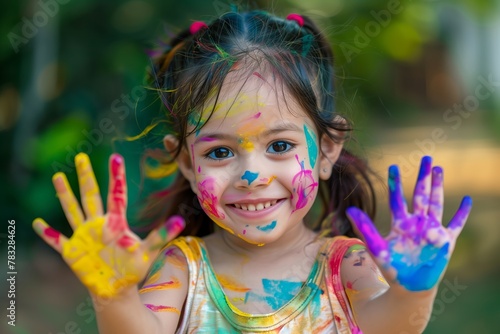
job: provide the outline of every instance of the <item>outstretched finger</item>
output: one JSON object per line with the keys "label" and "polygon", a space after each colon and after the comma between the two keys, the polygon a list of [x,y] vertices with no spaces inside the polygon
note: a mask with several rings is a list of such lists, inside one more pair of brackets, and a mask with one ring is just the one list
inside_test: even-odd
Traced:
{"label": "outstretched finger", "polygon": [[388,244],[386,240],[382,237],[375,227],[371,220],[367,215],[367,214],[358,208],[354,207],[351,207],[346,210],[347,215],[350,220],[355,226],[361,235],[370,251],[377,260],[381,261],[384,265],[389,263],[389,257]]}
{"label": "outstretched finger", "polygon": [[88,155],[84,153],[80,153],[76,155],[75,160],[81,196],[82,205],[88,219],[94,219],[103,215],[103,210],[102,201],[96,179]]}
{"label": "outstretched finger", "polygon": [[62,254],[62,250],[64,243],[66,243],[68,239],[62,234],[58,231],[49,226],[44,220],[40,218],[36,218],[33,222],[32,226],[34,230],[42,239],[59,253]]}
{"label": "outstretched finger", "polygon": [[462,200],[461,204],[460,204],[459,208],[453,217],[448,226],[448,230],[456,240],[458,237],[462,230],[470,213],[472,206],[472,200],[470,196],[465,196]]}
{"label": "outstretched finger", "polygon": [[407,214],[407,205],[404,196],[403,189],[400,176],[399,169],[396,165],[389,166],[388,186],[389,184],[389,200],[393,221],[399,220],[404,218]]}
{"label": "outstretched finger", "polygon": [[424,156],[421,161],[419,173],[414,191],[413,198],[413,212],[418,215],[426,215],[429,208],[429,201],[431,189],[431,180],[432,158],[429,156]]}
{"label": "outstretched finger", "polygon": [[109,166],[110,178],[107,202],[107,206],[109,223],[109,227],[113,232],[122,231],[127,229],[126,211],[127,203],[127,190],[125,170],[124,160],[122,156],[118,154],[112,154],[109,160]]}
{"label": "outstretched finger", "polygon": [[61,204],[69,223],[74,230],[84,222],[84,216],[80,206],[72,190],[64,173],[59,172],[53,175],[52,181]]}
{"label": "outstretched finger", "polygon": [[167,243],[172,240],[184,229],[185,225],[184,219],[180,216],[171,216],[163,225],[156,229],[151,232],[146,238],[144,244],[147,250],[152,251],[157,250],[161,248]]}
{"label": "outstretched finger", "polygon": [[432,183],[428,214],[436,221],[441,222],[443,214],[444,195],[443,186],[443,171],[441,167],[437,166],[438,167],[433,167],[432,172]]}

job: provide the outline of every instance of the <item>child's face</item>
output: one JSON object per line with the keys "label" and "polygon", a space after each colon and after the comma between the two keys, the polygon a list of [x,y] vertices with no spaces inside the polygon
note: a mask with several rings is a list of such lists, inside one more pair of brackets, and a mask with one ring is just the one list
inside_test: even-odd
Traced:
{"label": "child's face", "polygon": [[240,84],[231,84],[232,76],[241,77],[241,74],[229,74],[224,84],[213,114],[207,122],[208,113],[213,105],[201,114],[201,121],[205,123],[201,130],[187,137],[187,144],[191,160],[191,184],[205,212],[221,227],[248,242],[254,244],[264,244],[275,241],[302,222],[304,215],[310,210],[318,190],[320,160],[324,158],[320,151],[317,130],[308,116],[280,86],[274,87],[271,77],[254,72],[240,91]]}

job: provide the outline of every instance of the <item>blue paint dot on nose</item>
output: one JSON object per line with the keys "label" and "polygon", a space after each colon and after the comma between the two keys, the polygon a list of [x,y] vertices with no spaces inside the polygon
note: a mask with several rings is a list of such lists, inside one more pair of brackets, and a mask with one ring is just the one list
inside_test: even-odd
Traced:
{"label": "blue paint dot on nose", "polygon": [[259,173],[254,173],[247,170],[241,177],[242,180],[247,180],[249,185],[258,177]]}

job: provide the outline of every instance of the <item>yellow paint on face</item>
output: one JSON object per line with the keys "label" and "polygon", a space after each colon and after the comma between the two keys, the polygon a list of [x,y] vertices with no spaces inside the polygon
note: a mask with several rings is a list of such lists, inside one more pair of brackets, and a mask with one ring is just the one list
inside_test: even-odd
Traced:
{"label": "yellow paint on face", "polygon": [[254,145],[252,141],[247,137],[248,138],[241,138],[239,142],[240,147],[244,149],[249,152],[253,151],[254,147]]}
{"label": "yellow paint on face", "polygon": [[221,222],[217,220],[212,217],[211,217],[214,222],[221,228],[234,235],[235,235],[234,231],[225,225]]}
{"label": "yellow paint on face", "polygon": [[226,117],[231,117],[239,114],[240,112],[248,110],[258,110],[259,107],[264,107],[266,103],[259,102],[259,100],[254,97],[251,97],[245,94],[239,94],[236,99],[232,97],[228,99],[219,102],[215,105],[215,109],[213,106],[209,106],[202,111],[202,115],[209,115],[213,108],[213,112],[212,119],[220,119]]}
{"label": "yellow paint on face", "polygon": [[234,278],[227,275],[221,275],[216,275],[217,279],[223,288],[233,291],[238,292],[245,292],[250,291],[250,288],[245,287],[240,284],[242,283],[237,282]]}
{"label": "yellow paint on face", "polygon": [[250,240],[244,236],[240,234],[237,234],[237,236],[248,243],[259,246],[260,248],[260,246],[264,246],[266,244],[264,243],[260,243]]}
{"label": "yellow paint on face", "polygon": [[64,244],[62,254],[72,269],[80,279],[84,285],[96,295],[102,297],[111,297],[116,295],[123,287],[139,283],[140,279],[137,275],[129,273],[126,265],[117,259],[111,263],[107,263],[101,256],[101,252],[105,246],[102,241],[102,232],[105,221],[105,217],[101,217],[81,225],[75,232],[71,238]]}

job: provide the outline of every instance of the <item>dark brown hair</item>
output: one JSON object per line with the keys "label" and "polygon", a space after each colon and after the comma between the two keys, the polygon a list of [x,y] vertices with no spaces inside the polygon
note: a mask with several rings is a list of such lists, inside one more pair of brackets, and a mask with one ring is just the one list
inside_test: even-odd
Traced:
{"label": "dark brown hair", "polygon": [[[226,13],[192,34],[188,28],[172,39],[167,48],[154,62],[150,72],[151,82],[156,88],[165,107],[165,117],[171,125],[171,130],[181,143],[171,155],[170,163],[177,157],[185,144],[186,137],[201,128],[203,124],[197,111],[204,110],[210,97],[218,97],[224,79],[235,64],[250,57],[258,64],[265,63],[280,80],[286,92],[293,96],[314,123],[320,137],[325,134],[339,143],[350,138],[352,127],[346,119],[337,115],[335,111],[333,56],[331,47],[316,25],[308,18],[303,16],[303,26],[296,21],[280,18],[263,11],[252,11],[243,13]],[[346,209],[351,206],[357,206],[373,217],[375,213],[375,195],[369,176],[370,172],[365,161],[343,149],[334,167],[332,175],[327,182],[320,181],[319,199],[323,205],[319,219],[308,224],[312,229],[327,231],[332,235],[343,235],[354,236],[353,230],[345,214]],[[182,234],[203,236],[213,231],[214,224],[202,210],[186,179],[179,173],[173,184],[166,190],[150,195],[146,202],[142,218],[156,225],[164,221],[169,215],[180,214],[186,219],[186,228]],[[188,133],[189,126],[195,127]]]}

